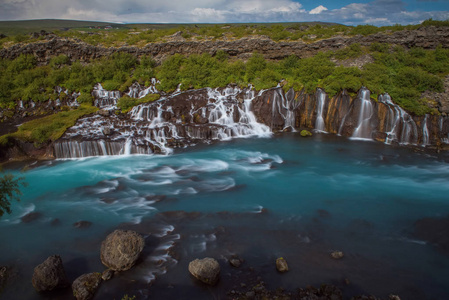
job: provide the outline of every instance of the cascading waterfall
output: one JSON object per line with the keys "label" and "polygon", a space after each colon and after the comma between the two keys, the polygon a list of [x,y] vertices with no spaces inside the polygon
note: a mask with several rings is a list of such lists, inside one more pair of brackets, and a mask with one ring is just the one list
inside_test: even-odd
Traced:
{"label": "cascading waterfall", "polygon": [[[280,115],[284,120],[284,130],[289,128],[293,131],[295,131],[295,117],[297,108],[301,105],[301,102],[296,100],[294,91],[291,88],[285,95],[280,89],[276,89],[272,102],[272,120],[274,120],[276,115]],[[274,126],[272,123],[271,127],[273,128]]]}
{"label": "cascading waterfall", "polygon": [[[183,112],[175,114],[171,104],[176,103],[179,94],[175,94],[169,97],[164,97],[158,101],[139,105],[133,108],[125,119],[113,115],[106,117],[97,115],[81,119],[65,133],[64,137],[56,142],[54,147],[56,158],[69,158],[108,155],[119,155],[159,153],[168,154],[172,152],[173,145],[186,145],[198,140],[227,140],[233,138],[256,136],[268,136],[272,134],[270,128],[264,124],[258,123],[252,109],[251,101],[255,98],[254,92],[251,88],[242,90],[232,87],[224,89],[212,89],[192,91],[204,97],[208,97],[207,105],[196,107],[197,102],[191,101],[190,118],[190,123],[184,122],[184,116]],[[205,120],[201,123],[195,120],[199,115]],[[190,100],[181,99],[183,104]],[[137,88],[132,93],[137,92]]]}
{"label": "cascading waterfall", "polygon": [[428,120],[428,114],[426,114],[423,123],[423,137],[422,144],[423,146],[428,145],[429,145],[429,134],[427,122]]}
{"label": "cascading waterfall", "polygon": [[387,135],[385,143],[390,144],[396,141],[402,144],[416,144],[418,137],[418,133],[416,124],[409,114],[400,107],[392,102],[391,98],[389,94],[384,94],[379,97],[379,102],[385,104],[389,111],[387,118],[387,125],[385,130]]}
{"label": "cascading waterfall", "polygon": [[[447,117],[441,116],[439,118],[439,131],[442,132],[443,132],[444,123],[446,118]],[[449,131],[446,136],[447,137],[442,137],[441,140],[442,143],[449,144]]]}
{"label": "cascading waterfall", "polygon": [[370,92],[367,88],[362,88],[359,95],[358,99],[361,101],[360,106],[360,110],[358,115],[359,117],[356,129],[353,133],[352,137],[354,138],[367,139],[371,139],[372,128],[371,128],[370,124],[374,109],[370,99]]}
{"label": "cascading waterfall", "polygon": [[95,85],[92,93],[95,99],[94,104],[96,106],[100,108],[108,108],[116,106],[117,102],[120,97],[120,92],[118,91],[109,91],[104,89],[100,83],[96,84],[98,85]]}
{"label": "cascading waterfall", "polygon": [[317,102],[317,116],[315,124],[315,128],[316,130],[321,132],[325,132],[325,128],[324,115],[323,117],[326,98],[326,94],[323,90],[319,89],[318,88],[316,96]]}

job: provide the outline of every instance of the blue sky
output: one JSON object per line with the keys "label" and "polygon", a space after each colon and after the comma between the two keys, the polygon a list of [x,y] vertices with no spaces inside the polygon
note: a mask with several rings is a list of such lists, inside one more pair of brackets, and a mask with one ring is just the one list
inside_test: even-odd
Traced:
{"label": "blue sky", "polygon": [[294,22],[317,21],[341,23],[347,25],[370,24],[378,26],[397,24],[415,24],[429,18],[440,20],[449,20],[449,0],[364,0],[360,1],[352,0],[335,1],[327,0],[0,0],[0,20],[47,19],[69,19],[99,21],[131,23],[215,23],[248,22]]}

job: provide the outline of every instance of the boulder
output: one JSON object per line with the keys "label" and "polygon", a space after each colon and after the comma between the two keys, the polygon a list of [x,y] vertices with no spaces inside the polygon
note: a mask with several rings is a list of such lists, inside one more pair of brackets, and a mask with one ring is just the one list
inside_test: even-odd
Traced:
{"label": "boulder", "polygon": [[312,133],[310,131],[306,130],[301,130],[300,135],[303,137],[307,137],[312,136]]}
{"label": "boulder", "polygon": [[143,237],[139,234],[133,231],[127,230],[115,230],[114,232],[108,235],[106,239],[102,242],[101,249],[101,260],[104,265],[114,271],[123,271],[128,270],[133,267],[140,255],[144,247],[145,242]]}
{"label": "boulder", "polygon": [[340,259],[344,257],[344,256],[343,252],[339,251],[335,251],[331,253],[331,257],[335,259]]}
{"label": "boulder", "polygon": [[54,255],[49,257],[41,264],[36,267],[33,274],[32,281],[33,286],[38,292],[47,291],[51,291],[55,289],[64,288],[69,285],[60,256]]}
{"label": "boulder", "polygon": [[281,258],[276,259],[276,268],[279,272],[283,273],[289,271],[288,265],[286,261],[283,257],[279,257]]}
{"label": "boulder", "polygon": [[72,285],[73,294],[77,300],[87,300],[92,299],[102,280],[102,273],[90,273],[82,275],[75,280]]}
{"label": "boulder", "polygon": [[108,269],[104,271],[103,272],[101,277],[103,281],[105,281],[109,280],[113,277],[114,273],[114,271],[110,269]]}
{"label": "boulder", "polygon": [[189,263],[188,269],[191,274],[197,279],[204,283],[211,285],[215,285],[219,279],[220,267],[218,261],[212,258],[207,258],[201,259],[197,259]]}

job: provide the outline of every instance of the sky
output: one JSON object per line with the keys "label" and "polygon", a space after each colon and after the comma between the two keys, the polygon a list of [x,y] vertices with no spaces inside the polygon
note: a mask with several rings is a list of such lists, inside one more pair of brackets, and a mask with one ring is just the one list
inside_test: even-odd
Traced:
{"label": "sky", "polygon": [[64,19],[98,21],[125,23],[228,23],[251,22],[301,22],[312,21],[333,22],[348,25],[369,24],[379,26],[398,24],[416,24],[430,18],[438,20],[449,20],[449,0],[344,0],[340,1],[330,0],[0,0],[0,20],[53,19]]}

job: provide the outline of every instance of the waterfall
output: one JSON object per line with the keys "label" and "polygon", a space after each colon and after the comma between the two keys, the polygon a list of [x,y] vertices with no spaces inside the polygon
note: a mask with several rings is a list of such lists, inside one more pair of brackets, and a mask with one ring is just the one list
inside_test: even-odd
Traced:
{"label": "waterfall", "polygon": [[426,114],[423,123],[423,137],[422,144],[423,146],[428,145],[429,145],[429,134],[427,122],[428,122],[428,114]]}
{"label": "waterfall", "polygon": [[[301,102],[295,99],[295,92],[291,88],[285,95],[280,88],[275,90],[272,102],[272,120],[276,120],[276,116],[280,116],[284,121],[284,125],[283,130],[290,128],[293,131],[297,131],[295,130],[296,124],[295,120],[296,112],[297,108],[301,105]],[[277,127],[272,121],[271,128]]]}
{"label": "waterfall", "polygon": [[[137,105],[127,114],[126,118],[112,115],[106,117],[99,115],[91,116],[80,119],[74,126],[68,129],[62,138],[55,143],[54,148],[56,158],[68,158],[109,155],[147,154],[154,153],[171,154],[174,147],[183,147],[195,143],[199,140],[207,141],[216,140],[226,140],[251,136],[266,137],[272,135],[269,127],[258,122],[252,110],[252,102],[255,97],[253,89],[249,88],[242,90],[235,87],[228,87],[224,89],[204,89],[186,92],[192,95],[186,96],[182,93],[173,94],[158,101]],[[133,93],[137,93],[138,89],[136,85]],[[176,105],[176,114],[172,105]]]}
{"label": "waterfall", "polygon": [[354,138],[367,139],[371,139],[372,130],[371,125],[371,118],[373,115],[373,106],[370,99],[370,92],[368,89],[362,88],[359,95],[358,99],[360,100],[360,110],[358,116],[359,116],[357,126],[352,136]]}
{"label": "waterfall", "polygon": [[109,91],[104,89],[100,83],[99,82],[96,86],[95,84],[92,94],[95,98],[94,105],[100,108],[105,108],[112,107],[116,106],[117,102],[120,97],[120,92],[118,91]]}
{"label": "waterfall", "polygon": [[412,117],[399,106],[393,103],[389,94],[384,94],[379,97],[379,102],[385,104],[389,110],[388,118],[387,122],[387,126],[385,130],[387,135],[385,143],[390,144],[395,141],[399,142],[401,144],[417,144],[418,134],[417,127]]}
{"label": "waterfall", "polygon": [[315,124],[315,129],[318,131],[322,132],[326,132],[325,130],[324,113],[325,102],[326,98],[326,94],[323,90],[319,89],[318,88],[316,96],[317,102],[317,116]]}
{"label": "waterfall", "polygon": [[[439,118],[439,130],[442,134],[444,131],[444,124],[446,120],[447,117],[441,116]],[[449,144],[449,130],[447,130],[447,134],[446,136],[441,138],[441,142],[447,144]]]}

